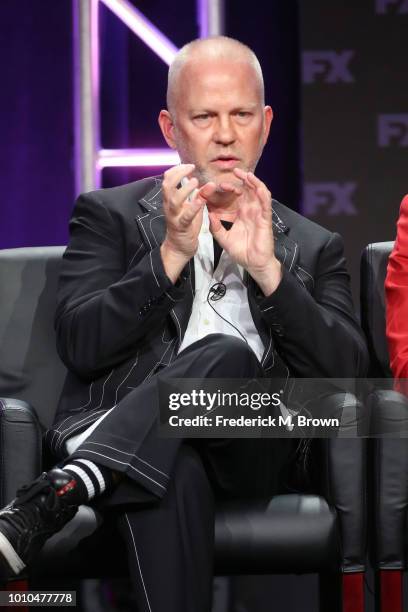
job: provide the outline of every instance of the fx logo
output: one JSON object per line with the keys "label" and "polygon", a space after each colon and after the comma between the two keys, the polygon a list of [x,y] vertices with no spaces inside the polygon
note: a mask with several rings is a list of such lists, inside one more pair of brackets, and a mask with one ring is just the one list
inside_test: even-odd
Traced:
{"label": "fx logo", "polygon": [[354,78],[349,69],[349,64],[354,55],[354,51],[349,50],[339,52],[331,51],[307,51],[303,52],[303,83],[308,84],[315,83],[320,76],[320,81],[330,84],[339,83],[354,83]]}
{"label": "fx logo", "polygon": [[390,8],[393,7],[394,11],[398,14],[408,14],[408,0],[376,0],[376,14],[386,14],[390,12]]}
{"label": "fx logo", "polygon": [[408,147],[408,114],[382,114],[378,116],[378,145],[381,147],[388,147],[395,144],[401,147]]}
{"label": "fx logo", "polygon": [[355,191],[357,186],[356,182],[347,182],[343,183],[331,182],[314,183],[310,182],[305,184],[304,199],[304,208],[303,213],[307,216],[313,216],[321,212],[326,212],[331,216],[344,214],[347,215],[356,215],[357,211],[352,200]]}

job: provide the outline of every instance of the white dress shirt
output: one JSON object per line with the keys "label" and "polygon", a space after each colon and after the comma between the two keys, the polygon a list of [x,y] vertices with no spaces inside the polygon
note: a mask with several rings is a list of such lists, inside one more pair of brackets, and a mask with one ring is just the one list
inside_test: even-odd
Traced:
{"label": "white dress shirt", "polygon": [[[208,208],[204,207],[203,221],[199,237],[199,245],[194,260],[195,282],[195,295],[192,310],[186,331],[178,353],[194,342],[212,333],[220,333],[235,336],[244,342],[239,332],[245,337],[249,345],[256,355],[260,362],[264,352],[264,346],[255,326],[250,310],[247,292],[247,288],[244,283],[244,272],[243,267],[233,261],[226,251],[223,251],[216,269],[214,272],[214,259],[213,238],[209,228]],[[217,301],[210,301],[213,307],[212,309],[207,300],[211,287],[221,281],[226,287],[226,294]]]}

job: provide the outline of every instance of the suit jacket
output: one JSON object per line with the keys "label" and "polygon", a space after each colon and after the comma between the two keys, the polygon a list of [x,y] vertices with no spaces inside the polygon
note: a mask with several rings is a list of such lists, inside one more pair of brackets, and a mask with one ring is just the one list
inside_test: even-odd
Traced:
{"label": "suit jacket", "polygon": [[[82,431],[131,390],[153,375],[158,368],[170,364],[175,358],[190,316],[194,295],[194,265],[191,259],[175,285],[165,275],[159,248],[165,236],[165,219],[162,208],[160,177],[153,177],[118,187],[92,192],[79,197],[70,222],[71,238],[63,260],[55,322],[59,354],[69,370],[53,429],[47,435],[54,452],[61,452],[66,438]],[[364,375],[367,365],[367,355],[364,340],[354,314],[341,238],[273,200],[273,226],[276,256],[282,261],[284,273],[281,283],[273,295],[266,298],[251,277],[247,276],[248,298],[253,319],[265,347],[262,363],[265,373],[286,375],[288,367],[292,377],[351,377]],[[62,421],[65,435],[56,434]]]}
{"label": "suit jacket", "polygon": [[385,284],[386,294],[386,330],[390,355],[390,365],[395,378],[408,378],[408,195],[402,200],[397,228],[397,236],[392,254],[389,259]]}

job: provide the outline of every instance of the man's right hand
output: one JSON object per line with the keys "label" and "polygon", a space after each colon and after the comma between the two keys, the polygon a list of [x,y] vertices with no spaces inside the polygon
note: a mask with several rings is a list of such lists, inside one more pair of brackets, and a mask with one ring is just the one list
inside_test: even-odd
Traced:
{"label": "man's right hand", "polygon": [[[178,188],[179,183],[193,172],[195,166],[191,164],[182,164],[171,168],[164,173],[164,179],[162,184],[163,202],[163,208],[166,220],[167,231],[165,239],[160,248],[163,264],[168,277],[175,283],[186,263],[196,254],[198,246],[198,237],[202,223],[203,208],[207,200],[216,190],[216,183],[208,182],[197,191],[198,180],[194,177],[187,180],[183,186]],[[191,201],[187,199],[197,190]]]}

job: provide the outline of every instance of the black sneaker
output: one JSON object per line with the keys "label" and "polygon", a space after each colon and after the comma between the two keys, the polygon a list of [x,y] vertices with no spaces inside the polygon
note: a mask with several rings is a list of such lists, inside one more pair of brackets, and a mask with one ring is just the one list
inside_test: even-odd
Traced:
{"label": "black sneaker", "polygon": [[10,504],[0,511],[0,578],[6,580],[18,576],[41,549],[47,539],[62,528],[76,513],[79,506],[76,491],[77,483],[73,476],[60,469],[56,468],[47,473],[44,473],[37,479],[29,485],[22,487],[17,493],[17,497]]}

